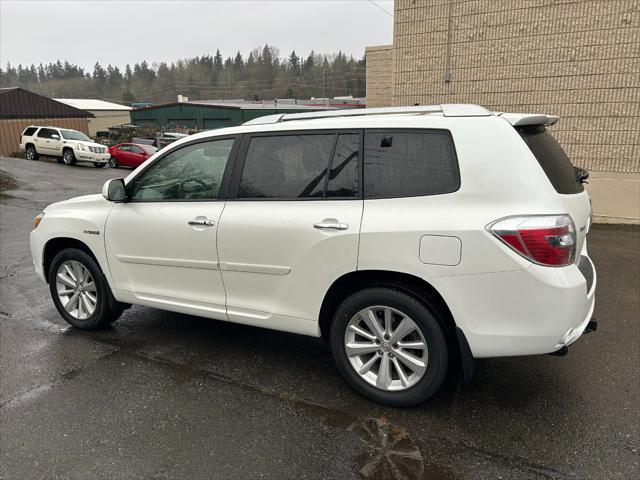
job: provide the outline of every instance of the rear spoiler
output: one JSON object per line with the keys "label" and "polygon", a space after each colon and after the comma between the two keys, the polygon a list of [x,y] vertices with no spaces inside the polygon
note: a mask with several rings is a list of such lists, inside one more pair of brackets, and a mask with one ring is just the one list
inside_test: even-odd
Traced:
{"label": "rear spoiler", "polygon": [[560,117],[553,115],[537,114],[515,113],[494,112],[496,115],[501,117],[508,121],[513,126],[540,125],[551,126],[558,122]]}

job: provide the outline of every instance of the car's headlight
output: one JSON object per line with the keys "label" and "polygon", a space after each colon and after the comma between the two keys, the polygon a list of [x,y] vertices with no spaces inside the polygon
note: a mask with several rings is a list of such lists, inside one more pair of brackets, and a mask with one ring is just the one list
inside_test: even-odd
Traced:
{"label": "car's headlight", "polygon": [[46,213],[42,212],[34,218],[33,224],[33,228],[31,228],[35,230],[38,227],[42,220],[45,214]]}
{"label": "car's headlight", "polygon": [[78,149],[84,151],[86,151],[87,150],[85,146],[86,145],[81,144],[77,144]]}

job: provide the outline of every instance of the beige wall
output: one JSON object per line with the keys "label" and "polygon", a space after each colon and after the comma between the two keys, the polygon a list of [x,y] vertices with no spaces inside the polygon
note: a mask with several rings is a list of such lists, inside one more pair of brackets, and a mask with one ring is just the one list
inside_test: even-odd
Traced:
{"label": "beige wall", "polygon": [[[453,0],[451,42],[448,42],[449,0],[395,0],[394,41],[390,72],[392,80],[391,94],[385,98],[380,92],[388,91],[386,84],[376,85],[377,79],[387,79],[383,74],[367,75],[367,91],[375,93],[368,106],[455,103],[477,103],[499,111],[539,112],[559,115],[562,119],[552,130],[575,164],[602,174],[594,193],[594,210],[598,212],[610,200],[608,192],[620,189],[628,193],[617,200],[620,208],[610,205],[602,210],[603,215],[626,217],[624,204],[640,205],[638,176],[633,174],[640,172],[640,0]],[[388,57],[367,56],[367,70],[381,72]],[[443,81],[449,44],[451,82]]]}
{"label": "beige wall", "polygon": [[52,126],[77,130],[88,134],[88,123],[86,118],[47,118],[43,119],[33,118],[31,119],[0,119],[0,155],[9,155],[19,151],[20,138],[24,128],[30,125],[45,126]]}
{"label": "beige wall", "polygon": [[393,89],[393,81],[392,77],[393,71],[393,45],[384,45],[382,46],[373,46],[365,48],[365,53],[367,64],[366,72],[367,98],[367,106],[371,107],[382,106],[389,106],[392,97]]}
{"label": "beige wall", "polygon": [[90,111],[96,118],[89,118],[89,136],[95,136],[97,131],[108,131],[109,127],[116,125],[126,124],[131,122],[130,114],[129,111],[114,110],[112,111]]}

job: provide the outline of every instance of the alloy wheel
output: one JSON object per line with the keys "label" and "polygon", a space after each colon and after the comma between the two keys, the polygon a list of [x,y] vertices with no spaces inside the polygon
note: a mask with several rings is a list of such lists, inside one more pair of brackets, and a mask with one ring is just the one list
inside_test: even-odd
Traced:
{"label": "alloy wheel", "polygon": [[75,260],[67,260],[60,265],[57,271],[56,278],[56,289],[60,302],[65,310],[73,317],[80,320],[85,320],[92,316],[95,311],[97,305],[98,297],[97,287],[91,274],[87,268],[81,263]]}
{"label": "alloy wheel", "polygon": [[69,165],[71,164],[73,159],[72,154],[69,150],[65,150],[65,151],[63,154],[63,160],[65,164]]}
{"label": "alloy wheel", "polygon": [[26,158],[29,160],[34,160],[35,158],[35,151],[32,146],[26,149]]}
{"label": "alloy wheel", "polygon": [[369,384],[386,391],[399,391],[408,389],[417,383],[425,374],[428,361],[428,349],[426,341],[419,327],[409,316],[398,310],[387,306],[372,306],[361,310],[352,317],[347,326],[344,337],[344,347],[350,363],[357,374]]}

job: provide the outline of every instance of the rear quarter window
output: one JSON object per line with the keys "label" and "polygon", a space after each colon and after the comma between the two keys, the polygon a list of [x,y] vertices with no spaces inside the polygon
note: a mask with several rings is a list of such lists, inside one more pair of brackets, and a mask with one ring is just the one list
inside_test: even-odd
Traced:
{"label": "rear quarter window", "polygon": [[33,136],[37,129],[37,127],[27,127],[22,134],[24,136]]}
{"label": "rear quarter window", "polygon": [[423,196],[450,193],[459,189],[460,183],[459,168],[451,133],[444,130],[417,130],[407,131],[391,130],[365,130],[364,153],[364,194],[367,199]]}
{"label": "rear quarter window", "polygon": [[574,194],[584,192],[584,187],[578,176],[572,163],[562,148],[554,137],[548,132],[544,126],[527,126],[525,127],[517,127],[517,130],[534,155],[549,180],[557,192],[561,194]]}

